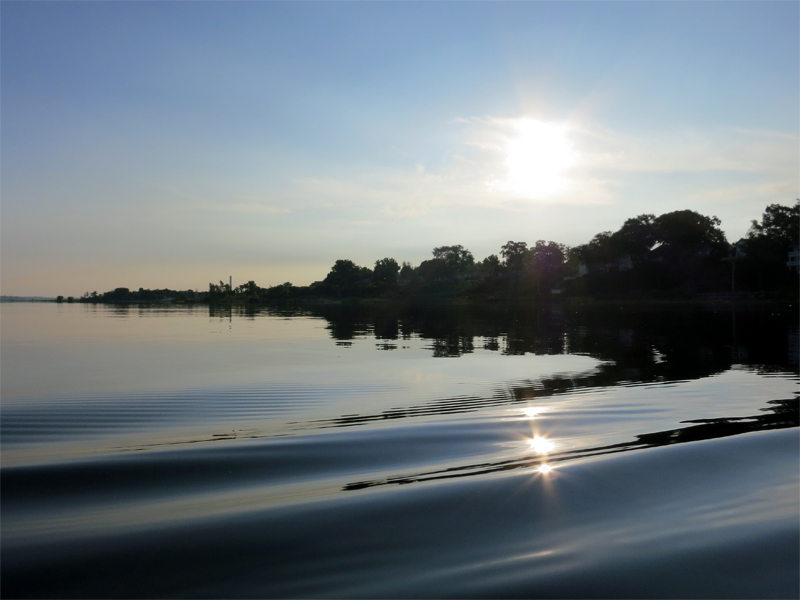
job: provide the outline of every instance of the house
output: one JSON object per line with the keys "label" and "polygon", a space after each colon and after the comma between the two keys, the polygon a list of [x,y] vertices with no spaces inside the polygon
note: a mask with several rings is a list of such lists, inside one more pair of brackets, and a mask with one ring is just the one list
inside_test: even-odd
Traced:
{"label": "house", "polygon": [[578,273],[577,277],[582,277],[591,272],[595,273],[599,272],[624,271],[631,270],[633,267],[633,261],[631,256],[626,254],[619,257],[608,262],[588,264],[583,262],[579,263],[578,268]]}
{"label": "house", "polygon": [[786,264],[788,268],[796,272],[800,273],[800,245],[794,245],[792,249],[788,251],[788,259]]}
{"label": "house", "polygon": [[746,257],[745,247],[746,243],[743,238],[738,241],[732,244],[730,248],[729,257],[730,259],[737,260]]}

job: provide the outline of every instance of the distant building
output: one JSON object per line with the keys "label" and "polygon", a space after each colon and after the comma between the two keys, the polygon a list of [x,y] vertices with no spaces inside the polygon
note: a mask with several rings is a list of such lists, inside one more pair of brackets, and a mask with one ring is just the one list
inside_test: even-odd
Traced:
{"label": "distant building", "polygon": [[745,257],[746,255],[745,247],[746,243],[743,238],[738,241],[732,244],[730,249],[729,258],[737,260]]}
{"label": "distant building", "polygon": [[796,272],[800,273],[800,246],[796,245],[788,252],[788,260],[786,264],[788,268]]}
{"label": "distant building", "polygon": [[602,273],[614,271],[622,271],[631,270],[633,267],[633,262],[630,255],[623,255],[618,258],[606,263],[595,263],[589,264],[581,262],[578,266],[578,273],[577,277],[582,277],[591,272],[594,273]]}

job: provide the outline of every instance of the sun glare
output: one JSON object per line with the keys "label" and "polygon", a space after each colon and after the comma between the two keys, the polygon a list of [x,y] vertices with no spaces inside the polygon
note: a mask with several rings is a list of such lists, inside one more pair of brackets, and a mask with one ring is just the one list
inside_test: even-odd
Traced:
{"label": "sun glare", "polygon": [[529,442],[534,451],[541,454],[546,454],[554,448],[555,444],[544,438],[536,436],[531,440]]}
{"label": "sun glare", "polygon": [[530,419],[534,419],[542,417],[543,413],[547,412],[551,409],[546,406],[541,406],[537,407],[530,407],[522,408],[521,411],[525,418]]}
{"label": "sun glare", "polygon": [[568,129],[566,125],[543,122],[527,118],[516,121],[517,136],[508,141],[506,165],[508,169],[508,187],[515,193],[525,197],[537,199],[545,198],[563,190],[567,183],[564,172],[575,163],[575,156],[572,150],[572,146],[567,137]]}

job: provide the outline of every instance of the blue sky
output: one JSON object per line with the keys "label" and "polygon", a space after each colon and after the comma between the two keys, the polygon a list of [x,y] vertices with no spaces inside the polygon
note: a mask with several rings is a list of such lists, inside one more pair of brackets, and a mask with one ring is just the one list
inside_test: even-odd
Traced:
{"label": "blue sky", "polygon": [[[791,204],[798,195],[799,25],[798,2],[239,2],[2,2],[2,293],[9,294],[75,295],[120,287],[201,288],[233,274],[235,284],[252,279],[261,285],[321,280],[338,257],[369,265],[385,255],[417,264],[437,245],[464,244],[479,260],[509,241],[553,240],[575,246],[637,214],[689,209],[720,217],[729,240],[739,239],[768,203]],[[512,183],[511,159],[532,166],[525,185]],[[547,189],[530,182],[554,168],[555,183]],[[522,138],[527,123],[543,135]],[[558,144],[569,154],[559,163]]]}

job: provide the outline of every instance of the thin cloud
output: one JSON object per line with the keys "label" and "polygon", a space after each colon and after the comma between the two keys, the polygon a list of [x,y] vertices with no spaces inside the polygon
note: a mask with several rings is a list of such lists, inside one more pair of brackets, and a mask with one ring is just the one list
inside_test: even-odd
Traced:
{"label": "thin cloud", "polygon": [[594,128],[585,128],[576,132],[585,148],[581,160],[588,167],[605,169],[609,171],[653,173],[696,173],[708,171],[735,171],[751,173],[796,173],[799,156],[797,136],[778,132],[746,130],[732,128],[715,131],[705,131],[690,129],[666,133],[655,133],[647,137],[627,135],[606,129]]}
{"label": "thin cloud", "polygon": [[279,207],[258,203],[221,203],[199,207],[204,210],[240,213],[263,214],[288,214],[293,212],[290,208]]}
{"label": "thin cloud", "polygon": [[183,202],[175,204],[170,203],[166,208],[178,211],[192,211],[253,214],[287,214],[295,212],[286,206],[286,201],[277,206],[275,202],[266,202],[259,200],[266,194],[253,193],[235,194],[228,200],[211,200],[207,197],[198,195],[176,186],[167,186],[166,189],[172,194],[179,197]]}
{"label": "thin cloud", "polygon": [[[641,187],[642,176],[675,174],[676,178],[668,189],[652,189],[653,201],[681,185],[681,174],[708,172],[711,179],[702,183],[691,195],[682,194],[682,201],[715,204],[733,188],[766,201],[777,201],[776,195],[794,194],[792,181],[797,179],[797,137],[779,133],[729,128],[715,131],[691,129],[646,137],[625,134],[587,122],[570,121],[568,134],[575,151],[575,164],[565,171],[563,188],[543,198],[532,199],[508,189],[502,182],[507,176],[506,143],[518,119],[495,117],[456,119],[465,129],[461,148],[437,168],[417,161],[406,167],[354,172],[338,177],[312,177],[294,180],[292,189],[281,193],[281,202],[307,210],[322,208],[329,211],[362,214],[369,221],[382,217],[402,219],[421,219],[432,213],[463,208],[488,208],[513,212],[528,211],[536,204],[575,206],[604,206],[627,202],[628,187]],[[289,212],[284,208],[256,203],[232,203],[223,205],[230,211],[274,213]],[[747,173],[760,179],[747,188],[731,185],[731,173]]]}

